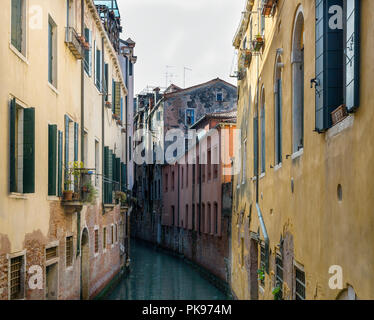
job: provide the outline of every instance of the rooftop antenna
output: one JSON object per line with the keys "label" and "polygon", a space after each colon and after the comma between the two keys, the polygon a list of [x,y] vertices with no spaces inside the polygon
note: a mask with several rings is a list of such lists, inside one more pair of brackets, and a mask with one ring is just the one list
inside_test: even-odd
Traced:
{"label": "rooftop antenna", "polygon": [[169,77],[170,75],[171,79],[174,75],[173,73],[169,73],[169,69],[174,68],[176,67],[174,66],[166,65],[166,75],[165,73],[166,79],[166,88],[168,87]]}
{"label": "rooftop antenna", "polygon": [[186,71],[194,71],[190,68],[186,67],[184,67],[184,88],[186,88]]}

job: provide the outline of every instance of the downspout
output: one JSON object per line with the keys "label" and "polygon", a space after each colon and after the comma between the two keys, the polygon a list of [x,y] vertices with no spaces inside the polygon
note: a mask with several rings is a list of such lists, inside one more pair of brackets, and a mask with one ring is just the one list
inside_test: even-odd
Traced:
{"label": "downspout", "polygon": [[[262,213],[260,208],[259,201],[259,181],[260,179],[259,170],[259,141],[259,96],[260,91],[259,84],[260,86],[259,69],[260,65],[259,64],[259,56],[257,56],[257,99],[256,103],[257,129],[257,137],[256,155],[257,153],[256,162],[256,207],[259,221],[264,238],[265,244],[265,268],[267,273],[269,273],[269,243],[270,243],[265,223],[264,222]],[[260,18],[261,10],[262,9],[258,8],[258,34],[260,34]]]}
{"label": "downspout", "polygon": [[[103,216],[105,213],[105,208],[104,201],[105,197],[104,193],[104,189],[105,181],[104,183],[105,176],[104,178],[105,166],[104,152],[105,146],[105,131],[104,127],[105,109],[105,99],[107,94],[108,96],[109,87],[107,83],[106,84],[105,73],[105,64],[104,55],[105,49],[104,51],[105,46],[104,42],[104,38],[102,36],[102,68],[103,82],[104,84],[101,89],[102,97],[102,149],[102,208]],[[105,84],[106,91],[106,95],[103,94],[103,88]]]}
{"label": "downspout", "polygon": [[[81,160],[84,164],[85,159],[84,158],[84,125],[85,121],[84,114],[84,106],[85,102],[84,95],[84,58],[82,58],[81,61],[81,125],[80,123],[81,129]],[[80,210],[77,214],[77,256],[81,255],[80,254],[80,237],[81,229],[80,231],[81,218],[81,214]],[[83,35],[84,31],[84,0],[81,0],[81,35]],[[68,12],[69,10],[69,0],[68,2]],[[68,22],[70,18],[68,16]],[[68,28],[69,26],[69,21],[68,23]]]}

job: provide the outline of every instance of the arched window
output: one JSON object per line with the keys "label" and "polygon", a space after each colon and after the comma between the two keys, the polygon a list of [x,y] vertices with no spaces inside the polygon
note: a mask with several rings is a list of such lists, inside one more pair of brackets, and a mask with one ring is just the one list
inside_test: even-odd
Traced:
{"label": "arched window", "polygon": [[274,127],[275,131],[274,135],[275,137],[275,165],[280,165],[282,162],[282,71],[283,63],[280,54],[279,52],[276,59],[275,72],[275,91],[274,89],[275,97],[275,125]]}
{"label": "arched window", "polygon": [[263,86],[261,94],[261,102],[260,119],[260,123],[261,129],[260,127],[261,133],[261,174],[265,173],[266,169],[266,141],[265,128],[266,130],[265,123],[265,90]]}
{"label": "arched window", "polygon": [[211,212],[211,205],[212,204],[208,203],[207,219],[207,233],[212,233]]}
{"label": "arched window", "polygon": [[292,73],[293,103],[292,112],[293,118],[292,122],[293,128],[293,154],[303,149],[304,145],[304,18],[302,5],[300,5],[297,11],[294,23],[293,36],[291,61],[292,67]]}

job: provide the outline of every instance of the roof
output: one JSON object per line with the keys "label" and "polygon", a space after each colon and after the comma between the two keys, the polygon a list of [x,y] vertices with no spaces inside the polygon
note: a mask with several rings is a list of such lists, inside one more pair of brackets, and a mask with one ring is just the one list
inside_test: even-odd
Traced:
{"label": "roof", "polygon": [[119,6],[118,8],[117,0],[94,0],[95,5],[103,5],[108,7],[108,9],[114,12],[115,17],[120,17]]}
{"label": "roof", "polygon": [[245,32],[246,32],[249,21],[249,16],[250,18],[252,7],[253,9],[254,1],[252,0],[246,0],[246,2],[244,10],[242,14],[241,20],[233,40],[233,46],[237,49],[240,47],[241,41]]}
{"label": "roof", "polygon": [[168,89],[172,86],[173,86],[179,89],[179,90],[172,92],[169,93],[168,90],[165,91],[165,95],[170,96],[176,95],[181,93],[185,93],[189,91],[212,84],[216,82],[221,82],[235,89],[237,88],[236,86],[219,78],[217,78],[207,82],[193,86],[188,88],[182,89],[172,84]]}
{"label": "roof", "polygon": [[222,120],[222,122],[224,122],[228,120],[231,122],[234,122],[231,120],[235,120],[236,123],[237,115],[237,110],[231,110],[229,111],[219,112],[209,113],[205,115],[192,125],[190,128],[195,128],[205,120],[212,119]]}

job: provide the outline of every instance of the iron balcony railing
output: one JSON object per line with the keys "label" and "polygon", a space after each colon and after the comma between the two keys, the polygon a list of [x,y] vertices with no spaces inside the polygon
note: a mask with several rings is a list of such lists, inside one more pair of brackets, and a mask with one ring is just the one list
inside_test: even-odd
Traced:
{"label": "iron balcony railing", "polygon": [[78,34],[74,28],[70,27],[66,27],[66,37],[65,42],[69,48],[70,50],[76,58],[77,59],[83,59],[85,50],[83,44],[84,41],[82,37],[78,35]]}
{"label": "iron balcony railing", "polygon": [[96,188],[97,183],[95,181],[95,169],[74,168],[65,169],[65,174],[63,198],[63,201],[68,202],[72,202],[93,203],[97,199],[98,191]]}

